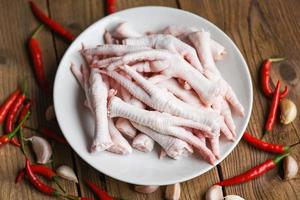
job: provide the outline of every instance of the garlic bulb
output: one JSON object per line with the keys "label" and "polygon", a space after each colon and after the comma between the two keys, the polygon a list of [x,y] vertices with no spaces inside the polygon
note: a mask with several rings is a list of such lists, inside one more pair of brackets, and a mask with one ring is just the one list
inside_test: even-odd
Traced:
{"label": "garlic bulb", "polygon": [[56,171],[57,175],[65,179],[72,181],[76,183],[78,183],[78,179],[74,171],[71,167],[64,165],[61,166],[56,169]]}
{"label": "garlic bulb", "polygon": [[168,200],[178,200],[180,199],[180,195],[181,191],[180,183],[175,183],[177,184],[169,185],[166,187],[165,195],[165,199]]}
{"label": "garlic bulb", "polygon": [[285,180],[289,180],[295,177],[296,177],[296,176],[298,172],[298,165],[295,159],[292,156],[288,156],[284,158],[283,162],[284,178]]}
{"label": "garlic bulb", "polygon": [[222,187],[218,185],[213,185],[206,193],[205,199],[208,200],[223,200],[224,196],[223,195]]}
{"label": "garlic bulb", "polygon": [[297,114],[297,110],[296,106],[291,100],[287,99],[282,99],[279,104],[281,112],[280,117],[280,121],[281,123],[286,125],[290,123],[295,119]]}
{"label": "garlic bulb", "polygon": [[147,194],[155,192],[159,187],[160,186],[147,186],[139,185],[135,185],[134,189],[136,190],[134,191],[138,191],[136,192]]}
{"label": "garlic bulb", "polygon": [[37,163],[43,164],[47,164],[45,163],[49,162],[50,158],[52,155],[52,150],[51,146],[48,141],[41,137],[37,136],[34,136],[27,139],[26,140],[26,141],[30,141],[32,144],[33,150],[35,153],[37,159]]}

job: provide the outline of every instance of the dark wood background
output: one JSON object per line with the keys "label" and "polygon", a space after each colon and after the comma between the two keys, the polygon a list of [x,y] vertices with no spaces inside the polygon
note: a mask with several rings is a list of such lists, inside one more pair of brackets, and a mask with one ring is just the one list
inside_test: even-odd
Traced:
{"label": "dark wood background", "polygon": [[[290,87],[289,97],[300,107],[300,85],[299,80],[300,66],[300,0],[294,0],[197,0],[117,0],[117,9],[120,10],[132,7],[151,5],[167,6],[186,10],[197,14],[211,21],[223,30],[238,46],[245,58],[249,66],[253,83],[254,95],[254,101],[251,119],[247,129],[255,135],[260,137],[268,108],[268,102],[259,89],[258,73],[260,65],[263,59],[273,56],[283,56],[288,59],[281,64],[275,65],[272,71],[272,86],[279,78]],[[45,121],[44,113],[46,108],[52,104],[52,97],[44,95],[38,88],[32,72],[32,66],[29,60],[26,41],[39,24],[32,14],[26,0],[0,0],[0,88],[1,100],[5,99],[25,77],[29,81],[29,96],[33,98],[35,102],[29,126],[47,125],[58,129],[57,125]],[[54,153],[52,166],[55,167],[62,164],[66,164],[74,168],[80,180],[80,184],[62,181],[64,187],[70,194],[93,197],[91,191],[83,184],[82,177],[88,177],[106,190],[110,194],[115,197],[121,197],[127,200],[138,200],[147,199],[152,200],[163,199],[164,191],[163,187],[153,194],[144,195],[134,192],[131,185],[115,180],[96,171],[84,162],[68,147],[52,142]],[[217,180],[227,178],[240,173],[251,167],[256,165],[273,156],[269,154],[260,152],[241,141],[235,150],[218,166],[201,176],[181,184],[182,188],[181,199],[203,199],[206,190]],[[34,0],[48,15],[70,29],[73,33],[78,34],[91,24],[105,16],[103,0]],[[275,169],[265,175],[253,181],[241,185],[223,188],[226,194],[237,194],[247,199],[300,199],[300,177],[290,181],[282,181]],[[27,183],[15,185],[14,180],[17,171],[24,166],[24,159],[20,151],[10,144],[0,150],[0,199],[35,199],[49,199]],[[38,36],[42,49],[47,77],[52,83],[59,62],[69,44],[45,28]],[[276,125],[274,132],[266,137],[267,141],[285,144],[293,144],[299,142],[300,130],[299,115],[292,125],[284,126]],[[300,149],[297,145],[292,151],[293,156],[300,160]],[[26,135],[33,134],[26,131]]]}

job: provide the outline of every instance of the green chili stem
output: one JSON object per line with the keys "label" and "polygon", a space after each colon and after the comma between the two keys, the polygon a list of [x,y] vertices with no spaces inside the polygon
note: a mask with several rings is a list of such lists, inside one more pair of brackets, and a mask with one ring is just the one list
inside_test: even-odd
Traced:
{"label": "green chili stem", "polygon": [[277,164],[285,157],[289,155],[289,153],[285,154],[283,154],[276,156],[273,160],[274,163]]}
{"label": "green chili stem", "polygon": [[24,117],[22,120],[15,129],[11,132],[7,134],[7,137],[10,139],[15,136],[18,131],[19,131],[22,126],[26,121],[31,113],[30,114],[30,110]]}

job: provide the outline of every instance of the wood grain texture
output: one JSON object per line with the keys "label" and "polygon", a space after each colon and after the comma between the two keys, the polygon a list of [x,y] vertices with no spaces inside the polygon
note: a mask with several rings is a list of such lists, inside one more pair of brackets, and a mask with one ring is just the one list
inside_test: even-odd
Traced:
{"label": "wood grain texture", "polygon": [[[38,22],[34,18],[26,1],[1,1],[0,6],[1,10],[0,14],[1,32],[0,40],[1,42],[0,52],[1,56],[1,79],[1,100],[5,99],[9,93],[17,87],[17,84],[21,84],[22,80],[27,79],[28,87],[28,94],[34,101],[34,108],[28,125],[36,127],[39,125],[45,124],[44,115],[44,111],[51,101],[51,96],[47,96],[41,92],[37,85],[33,72],[31,63],[29,59],[27,48],[27,40],[38,26]],[[27,183],[15,185],[14,179],[18,171],[19,170],[24,167],[25,160],[20,151],[12,146],[8,145],[0,151],[1,168],[0,171],[1,176],[0,180],[1,186],[0,199],[50,199],[39,192]],[[44,64],[46,73],[50,72],[56,64],[55,59],[55,53],[51,34],[52,33],[44,29],[37,37],[40,42],[44,57]],[[58,161],[59,155],[67,158],[71,154],[66,151],[58,154],[56,150],[54,160]],[[74,187],[70,184],[63,184],[68,191],[75,192]],[[46,9],[46,1],[36,1],[42,9]],[[26,137],[34,133],[25,131]]]}
{"label": "wood grain texture", "polygon": [[[253,110],[248,129],[254,135],[260,137],[268,109],[268,101],[259,89],[259,65],[265,57],[286,56],[287,61],[274,65],[271,75],[273,87],[279,79],[291,89],[289,96],[300,108],[300,86],[299,82],[300,44],[298,37],[300,30],[300,0],[271,0],[262,1],[254,0],[221,0],[217,1],[205,0],[149,0],[117,0],[117,10],[140,6],[153,5],[176,7],[196,13],[214,23],[230,36],[240,49],[248,64],[253,82],[254,96]],[[32,14],[26,1],[16,0],[12,1],[0,1],[0,40],[1,44],[0,51],[0,101],[4,100],[26,76],[29,86],[29,94],[35,101],[32,115],[28,125],[35,127],[42,126],[48,126],[59,131],[57,124],[46,122],[44,118],[45,109],[52,104],[52,97],[44,95],[37,86],[29,59],[26,47],[26,42],[28,38],[38,26],[38,22]],[[84,178],[88,178],[100,186],[110,194],[115,197],[127,200],[150,200],[163,199],[164,193],[164,186],[151,195],[139,194],[133,191],[133,186],[108,177],[96,171],[75,154],[70,148],[51,142],[54,148],[54,154],[51,166],[56,167],[62,164],[66,164],[74,168],[81,183],[77,185],[66,181],[61,181],[62,185],[70,194],[95,197],[91,191],[84,183]],[[259,151],[242,141],[237,147],[221,164],[219,168],[219,174],[216,168],[199,177],[181,184],[182,189],[181,200],[204,199],[205,190],[221,178],[227,178],[240,173],[257,164],[273,156]],[[105,15],[104,8],[104,0],[91,0],[87,1],[77,0],[34,0],[51,17],[70,29],[74,34],[78,34],[91,24]],[[225,188],[226,194],[238,194],[247,199],[300,199],[300,183],[299,174],[296,179],[289,181],[282,181],[275,169],[264,176],[245,184]],[[0,199],[50,199],[25,182],[15,186],[14,179],[18,170],[24,167],[24,160],[20,151],[11,145],[6,145],[0,152],[0,182],[1,186]],[[44,56],[45,72],[50,83],[53,83],[54,76],[59,62],[69,44],[46,28],[38,36]],[[276,125],[274,132],[264,138],[268,141],[286,144],[293,144],[299,141],[300,133],[300,116],[298,115],[294,123],[288,126]],[[299,153],[300,147],[296,146],[291,153],[299,162],[300,158]],[[34,133],[26,131],[27,136]]]}
{"label": "wood grain texture", "polygon": [[[300,7],[299,2],[292,1],[284,3],[280,1],[272,1],[272,5],[266,1],[187,1],[181,0],[180,5],[183,9],[192,11],[209,20],[217,25],[232,38],[239,48],[247,61],[252,77],[254,93],[254,99],[251,119],[247,129],[255,136],[261,137],[262,133],[262,129],[268,108],[268,101],[265,96],[261,94],[259,78],[259,67],[263,59],[276,56],[283,56],[289,59],[281,64],[275,64],[271,74],[273,85],[280,79],[286,80],[283,83],[288,85],[291,90],[289,96],[299,107],[299,90],[295,89],[299,85],[297,75],[299,72],[299,68],[296,63],[299,63],[299,57],[294,54],[300,50],[299,41],[295,40],[295,35],[300,26],[295,9]],[[300,198],[299,193],[296,188],[299,184],[299,178],[292,181],[283,182],[277,175],[275,170],[255,180],[244,184],[225,188],[226,194],[238,194],[247,199],[295,199]],[[240,173],[262,162],[268,158],[272,158],[272,155],[258,151],[242,141],[235,149],[221,164],[221,176],[225,178],[231,177]],[[264,137],[267,141],[275,143],[288,144],[293,144],[299,141],[299,120],[288,126],[281,126],[276,123],[273,133]],[[292,155],[298,158],[299,147],[294,148]],[[289,7],[293,4],[293,8]]]}
{"label": "wood grain texture", "polygon": [[[104,16],[104,9],[102,1],[92,1],[70,0],[62,2],[58,0],[52,0],[48,2],[50,16],[55,20],[60,22],[63,26],[67,27],[70,31],[76,35],[80,33],[88,26],[99,19]],[[74,167],[78,176],[80,183],[77,187],[77,193],[80,195],[92,197],[93,195],[91,191],[85,186],[84,182],[84,178],[88,178],[100,186],[105,189],[106,187],[104,183],[104,176],[102,175],[82,161],[74,152],[72,156],[74,163]],[[58,36],[54,36],[54,41],[56,56],[56,63],[58,64],[62,56],[69,45],[68,43]]]}

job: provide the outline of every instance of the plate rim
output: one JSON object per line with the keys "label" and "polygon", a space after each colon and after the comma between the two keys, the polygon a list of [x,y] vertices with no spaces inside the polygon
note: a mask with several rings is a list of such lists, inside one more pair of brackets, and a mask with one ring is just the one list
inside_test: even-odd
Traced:
{"label": "plate rim", "polygon": [[[83,35],[95,26],[101,21],[104,21],[110,18],[116,17],[122,13],[131,12],[135,10],[144,9],[163,9],[170,10],[183,13],[199,19],[213,27],[222,33],[231,44],[232,46],[241,58],[242,63],[245,67],[248,76],[246,80],[250,86],[250,91],[248,91],[250,94],[250,106],[248,115],[244,117],[246,121],[245,125],[242,128],[242,132],[244,132],[248,126],[252,111],[253,107],[253,87],[251,75],[249,68],[243,55],[232,39],[222,30],[214,24],[206,19],[200,16],[188,11],[180,9],[170,7],[160,6],[140,6],[138,7],[130,8],[119,11],[112,14],[99,19],[93,23],[83,30],[69,46],[62,57],[60,61],[55,75],[53,91],[53,101],[55,114],[56,114],[57,122],[64,136],[65,136],[64,129],[61,121],[63,121],[56,113],[58,113],[57,107],[58,101],[58,95],[56,95],[58,88],[58,75],[63,68],[63,62],[71,49],[72,45],[78,41]],[[210,165],[207,169],[200,170],[196,173],[190,175],[183,178],[177,178],[176,181],[152,181],[151,184],[147,184],[139,182],[134,182],[129,179],[123,179],[115,176],[108,171],[104,172],[98,169],[94,165],[89,163],[87,159],[73,146],[71,145],[66,136],[66,139],[71,147],[81,159],[85,161],[88,165],[92,167],[99,172],[111,177],[117,180],[132,184],[147,185],[163,185],[174,184],[174,183],[187,181],[204,174],[219,164],[232,153],[232,152],[237,146],[241,139],[244,134],[240,134],[227,152],[223,155],[221,159],[217,160],[214,165]]]}

